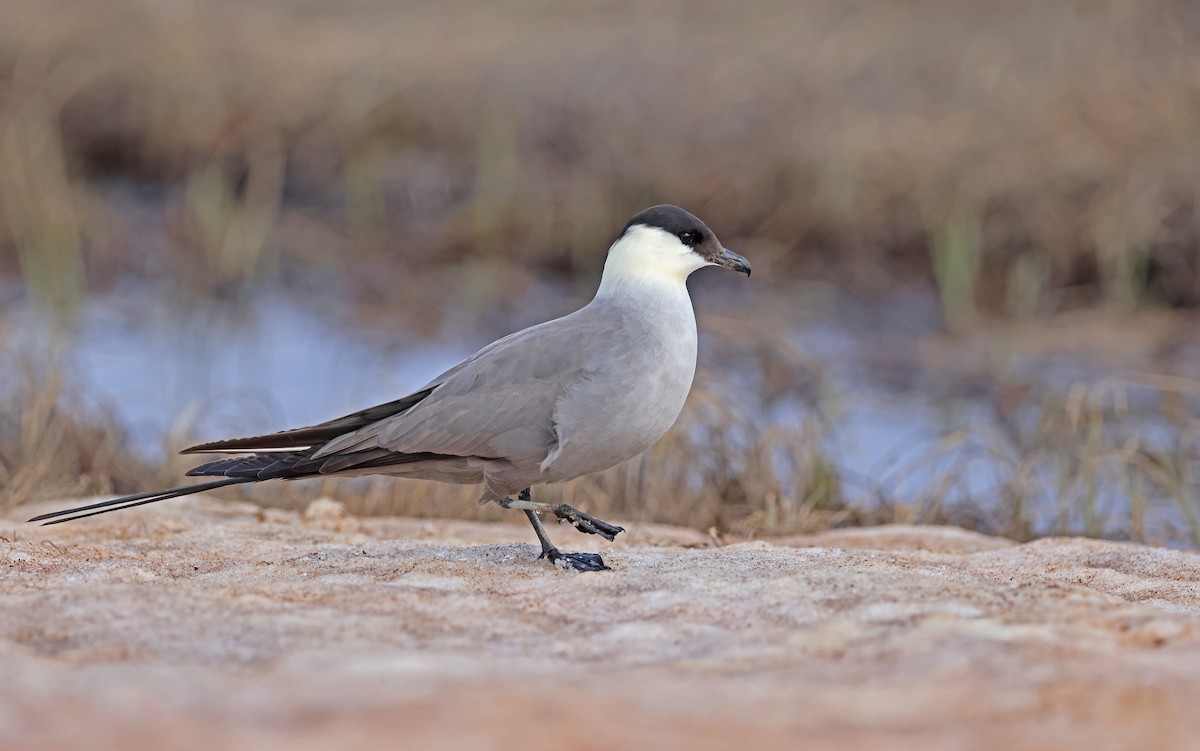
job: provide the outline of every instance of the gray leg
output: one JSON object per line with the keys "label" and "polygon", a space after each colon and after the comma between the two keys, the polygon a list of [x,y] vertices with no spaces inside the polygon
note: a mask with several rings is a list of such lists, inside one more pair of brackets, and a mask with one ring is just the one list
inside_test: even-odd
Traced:
{"label": "gray leg", "polygon": [[614,525],[579,511],[566,504],[551,504],[532,502],[530,492],[527,488],[520,493],[517,500],[506,499],[500,503],[505,508],[523,510],[530,512],[545,512],[552,513],[561,521],[568,521],[581,532],[589,534],[597,534],[612,542],[616,535],[624,531],[622,527]]}
{"label": "gray leg", "polygon": [[592,553],[584,553],[562,552],[553,545],[534,509],[517,506],[516,503],[526,503],[536,506],[550,506],[546,504],[533,504],[530,500],[530,494],[528,488],[519,494],[519,501],[510,501],[501,504],[507,508],[522,508],[531,523],[542,547],[542,552],[539,558],[545,558],[554,563],[563,560],[575,569],[581,571],[593,571],[610,570],[600,555]]}

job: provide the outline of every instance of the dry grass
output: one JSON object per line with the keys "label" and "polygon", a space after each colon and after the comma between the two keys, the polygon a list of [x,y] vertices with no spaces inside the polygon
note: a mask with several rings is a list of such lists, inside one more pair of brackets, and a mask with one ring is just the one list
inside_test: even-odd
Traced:
{"label": "dry grass", "polygon": [[[811,417],[802,421],[762,419],[761,404],[746,403],[713,373],[705,373],[677,427],[646,455],[625,465],[545,491],[601,516],[669,523],[736,536],[769,536],[879,523],[951,524],[1024,541],[1046,535],[1081,535],[1200,547],[1200,382],[1139,374],[1126,381],[1077,384],[1064,393],[1049,388],[1020,394],[1015,402],[997,405],[994,425],[965,424],[948,432],[939,443],[904,453],[872,478],[847,477],[840,468],[833,438],[842,426],[836,418]],[[281,501],[277,486],[253,496],[261,502],[302,508],[317,492],[344,500],[356,513],[491,519],[505,518],[500,509],[474,507],[475,489],[381,479],[355,484],[328,483],[317,491],[310,486]],[[1136,392],[1140,407],[1131,407],[1130,392]]]}
{"label": "dry grass", "polygon": [[[61,302],[121,271],[167,276],[208,291],[302,267],[334,267],[368,294],[385,295],[396,270],[440,265],[457,270],[452,284],[482,297],[528,282],[519,269],[591,270],[609,235],[633,209],[663,199],[692,207],[753,258],[765,276],[797,267],[885,289],[899,272],[937,283],[951,328],[970,326],[982,313],[1025,315],[1094,303],[1194,305],[1200,299],[1195,206],[1200,137],[1200,14],[1185,0],[1139,0],[1048,4],[1034,0],[922,0],[898,4],[879,0],[725,3],[592,1],[567,7],[531,0],[500,3],[391,3],[205,2],[180,6],[136,1],[7,0],[0,42],[0,252],[42,298]],[[412,302],[418,308],[445,294],[442,286]]]}
{"label": "dry grass", "polygon": [[[762,343],[754,369],[731,375],[704,369],[678,425],[647,454],[614,470],[538,491],[606,517],[683,524],[721,536],[769,536],[885,522],[952,524],[1022,540],[1048,535],[1084,535],[1200,547],[1200,381],[1139,373],[1066,388],[1024,384],[995,390],[987,419],[953,418],[937,444],[919,442],[895,455],[867,478],[846,474],[838,457],[840,433],[849,426],[840,405],[853,400],[782,338]],[[192,462],[178,457],[155,470],[129,458],[117,419],[102,410],[82,408],[60,377],[26,366],[7,370],[23,377],[5,383],[0,431],[0,504],[10,506],[29,500],[140,490],[174,484]],[[354,513],[496,520],[512,516],[494,506],[476,506],[477,488],[383,478],[269,483],[227,493],[267,505],[300,508],[319,495],[342,499]],[[776,368],[809,374],[803,383],[772,387],[769,374]],[[165,448],[169,454],[186,442],[178,435]],[[809,405],[796,413],[798,400]]]}
{"label": "dry grass", "polygon": [[112,413],[86,406],[67,389],[59,372],[23,362],[3,371],[5,376],[0,392],[0,507],[12,507],[28,501],[56,497],[79,497],[93,494],[130,492],[144,484],[162,479],[162,475],[129,456],[120,424]]}

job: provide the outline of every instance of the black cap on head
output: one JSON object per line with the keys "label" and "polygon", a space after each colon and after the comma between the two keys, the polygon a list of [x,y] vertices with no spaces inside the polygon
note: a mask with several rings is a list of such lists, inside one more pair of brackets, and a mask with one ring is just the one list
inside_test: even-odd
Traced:
{"label": "black cap on head", "polygon": [[683,209],[673,205],[663,204],[643,210],[632,218],[625,227],[622,234],[632,226],[641,225],[663,229],[671,234],[678,236],[687,232],[695,232],[702,235],[707,226],[697,217]]}

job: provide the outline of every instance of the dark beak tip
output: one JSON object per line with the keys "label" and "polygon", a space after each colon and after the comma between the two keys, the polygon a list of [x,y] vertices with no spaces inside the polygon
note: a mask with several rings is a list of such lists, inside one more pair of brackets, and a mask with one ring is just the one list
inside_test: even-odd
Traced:
{"label": "dark beak tip", "polygon": [[746,258],[732,251],[727,248],[723,248],[720,257],[720,265],[740,273],[744,273],[748,278],[751,274],[751,265]]}

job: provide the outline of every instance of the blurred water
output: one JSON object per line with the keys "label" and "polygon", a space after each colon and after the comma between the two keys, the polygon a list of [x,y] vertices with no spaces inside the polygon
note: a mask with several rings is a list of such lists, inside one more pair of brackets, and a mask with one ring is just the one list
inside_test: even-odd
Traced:
{"label": "blurred water", "polygon": [[[113,408],[129,432],[133,449],[151,456],[160,450],[167,434],[184,427],[189,435],[204,439],[267,432],[325,420],[409,393],[487,342],[461,331],[428,337],[380,322],[375,328],[347,324],[327,312],[352,306],[327,297],[317,306],[309,296],[275,287],[234,305],[204,300],[181,306],[176,298],[142,284],[89,299],[66,349],[66,369],[94,403]],[[934,445],[946,432],[945,405],[911,389],[888,388],[895,375],[875,379],[863,359],[868,343],[832,321],[801,323],[791,335],[853,398],[839,410],[837,429],[829,434],[830,448],[850,478],[878,478],[913,450]],[[45,335],[32,311],[19,309],[13,315],[29,344]],[[914,489],[929,478],[914,471],[897,480],[896,490]],[[801,419],[812,410],[801,401],[786,402],[791,419]],[[966,402],[964,419],[987,420],[984,407]],[[711,362],[716,356],[710,350],[701,356]]]}
{"label": "blurred water", "polygon": [[[277,288],[251,296],[236,305],[207,301],[185,302],[140,283],[88,300],[64,349],[68,374],[93,402],[114,409],[130,437],[131,449],[151,458],[161,455],[167,435],[178,433],[201,440],[269,432],[326,420],[407,394],[488,342],[475,329],[459,329],[431,337],[379,319],[372,325],[340,320],[335,313],[354,306],[325,292],[318,302],[311,295]],[[830,394],[804,394],[804,388],[766,408],[764,420],[798,423],[820,413],[834,411],[820,440],[823,451],[837,464],[848,497],[867,504],[876,499],[919,501],[945,492],[947,499],[998,498],[998,488],[1011,479],[1011,468],[983,445],[988,435],[1000,435],[995,390],[976,383],[977,377],[925,369],[895,341],[936,331],[936,316],[921,302],[899,316],[851,301],[858,319],[819,302],[820,313],[776,320],[830,390]],[[1006,366],[1011,379],[1042,378],[1066,384],[1101,372],[1079,358],[1014,360]],[[725,351],[732,338],[702,333],[702,362],[717,371],[756,367],[745,354]],[[6,315],[23,346],[37,348],[47,337],[41,318],[19,304]],[[1041,520],[1048,524],[1054,512],[1053,467],[1040,467],[1045,474]],[[1120,488],[1104,488],[1098,503],[1114,509],[1126,504]],[[955,476],[953,492],[937,488],[940,477]],[[951,434],[971,437],[961,444],[946,445]],[[1144,435],[1153,436],[1154,425],[1148,423]],[[874,315],[894,318],[882,324]]]}
{"label": "blurred water", "polygon": [[[310,298],[268,291],[236,307],[210,303],[180,307],[169,298],[145,292],[101,296],[89,300],[63,358],[69,375],[96,404],[114,408],[127,430],[135,450],[150,454],[159,451],[167,434],[180,426],[195,436],[218,436],[271,431],[320,421],[391,399],[416,388],[472,351],[464,342],[428,341],[399,329],[388,334],[389,346],[344,328]],[[29,338],[42,336],[32,311],[22,310],[15,317],[30,322],[16,327]]]}

